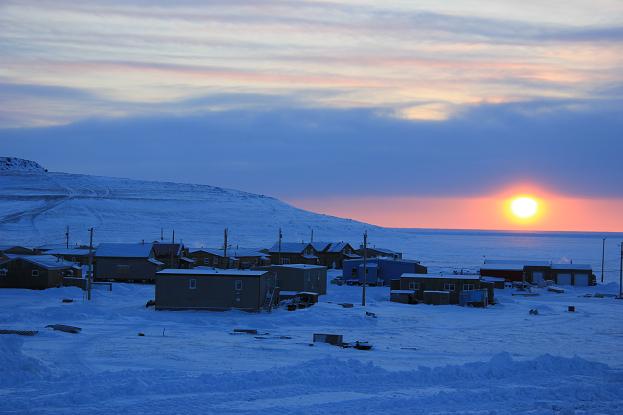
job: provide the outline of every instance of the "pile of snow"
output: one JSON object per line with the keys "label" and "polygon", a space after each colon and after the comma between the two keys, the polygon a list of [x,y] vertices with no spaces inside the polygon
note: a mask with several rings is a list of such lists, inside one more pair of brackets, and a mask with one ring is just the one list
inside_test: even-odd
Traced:
{"label": "pile of snow", "polygon": [[42,167],[41,165],[34,161],[13,157],[0,157],[0,172],[9,172],[32,173],[45,173],[47,170]]}
{"label": "pile of snow", "polygon": [[22,350],[24,340],[17,335],[0,335],[0,366],[3,376],[0,376],[0,387],[9,387],[18,385],[25,381],[36,379],[40,379],[48,375],[49,371],[42,362],[34,358],[26,356]]}

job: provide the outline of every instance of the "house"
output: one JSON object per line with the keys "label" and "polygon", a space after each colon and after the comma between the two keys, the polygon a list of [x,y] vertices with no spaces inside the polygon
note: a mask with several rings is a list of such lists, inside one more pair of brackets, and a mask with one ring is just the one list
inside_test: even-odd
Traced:
{"label": "house", "polygon": [[327,290],[327,269],[325,266],[302,264],[290,264],[286,265],[273,265],[266,267],[275,277],[276,285],[281,291],[304,292],[313,292],[322,295],[326,294]]}
{"label": "house", "polygon": [[62,248],[58,249],[52,249],[45,251],[46,255],[52,255],[67,261],[79,263],[81,265],[87,265],[89,261],[89,249],[77,248]]}
{"label": "house", "polygon": [[194,309],[219,310],[238,309],[248,311],[259,311],[272,301],[277,301],[274,297],[274,277],[270,272],[265,270],[259,271],[206,268],[189,269],[165,269],[157,273],[155,288],[155,306],[157,310],[171,310]]}
{"label": "house", "polygon": [[416,302],[428,304],[449,304],[472,305],[486,306],[494,302],[492,284],[488,283],[483,283],[478,275],[464,275],[456,274],[450,275],[410,274],[406,273],[401,276],[398,290],[391,290],[400,292],[400,296],[404,298],[406,292],[410,292],[408,298],[410,302]]}
{"label": "house", "polygon": [[[399,278],[403,273],[425,274],[428,272],[427,267],[423,266],[420,262],[415,260],[383,258],[373,258],[367,260],[366,264],[367,270],[367,283],[371,285],[390,285],[390,280]],[[358,283],[364,282],[364,262],[362,258],[359,259],[344,260],[343,265],[342,278],[347,281]]]}
{"label": "house", "polygon": [[195,266],[207,266],[226,269],[231,268],[247,269],[255,267],[269,265],[270,263],[270,256],[267,254],[258,250],[241,248],[228,248],[226,257],[223,249],[209,248],[190,248],[188,256],[195,261]]}
{"label": "house", "polygon": [[164,268],[192,268],[193,261],[185,256],[185,250],[182,244],[176,243],[165,243],[157,241],[154,241],[153,246],[153,250],[154,258],[164,264]]}
{"label": "house", "polygon": [[269,252],[271,259],[271,263],[276,265],[295,264],[303,264],[318,265],[319,261],[318,252],[311,243],[299,242],[282,242],[280,246],[278,242],[270,248]]}
{"label": "house", "polygon": [[96,248],[95,256],[94,279],[99,280],[136,281],[154,281],[156,272],[163,268],[164,263],[154,258],[153,244],[149,243],[102,243]]}
{"label": "house", "polygon": [[[596,285],[596,279],[592,272],[592,266],[585,264],[561,264],[548,261],[514,260],[509,260],[487,259],[480,269],[480,276],[503,278],[508,281],[514,282],[525,281],[540,286],[545,285],[545,281],[552,281],[557,284],[562,285]],[[578,275],[577,281],[574,275]]]}
{"label": "house", "polygon": [[[402,253],[394,251],[389,249],[376,247],[372,247],[368,246],[366,250],[367,254],[367,258],[388,258],[397,260],[402,259]],[[361,257],[364,257],[364,250],[362,246],[354,252]]]}
{"label": "house", "polygon": [[360,257],[348,242],[311,242],[312,246],[316,249],[319,260],[319,264],[328,268],[340,269],[342,268],[344,259],[356,259]]}
{"label": "house", "polygon": [[71,276],[76,277],[81,277],[81,269],[78,264],[65,261],[52,255],[23,255],[7,254],[8,258],[0,261],[0,288],[13,288],[44,289],[54,287],[60,287],[63,283],[63,278]]}

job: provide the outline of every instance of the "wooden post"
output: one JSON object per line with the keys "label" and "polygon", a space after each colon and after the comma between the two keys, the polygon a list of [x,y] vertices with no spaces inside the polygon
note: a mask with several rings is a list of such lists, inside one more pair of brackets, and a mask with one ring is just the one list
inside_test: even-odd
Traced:
{"label": "wooden post", "polygon": [[91,298],[91,289],[93,277],[93,235],[94,229],[92,226],[89,230],[90,235],[89,250],[89,260],[88,267],[89,269],[87,279],[87,298],[90,302]]}
{"label": "wooden post", "polygon": [[362,287],[362,306],[366,306],[366,297],[367,275],[367,231],[368,230],[364,231],[363,243],[364,257],[363,267],[364,281]]}
{"label": "wooden post", "polygon": [[279,228],[278,241],[278,264],[280,265],[282,264],[281,255],[281,250],[282,236],[282,232],[281,228]]}
{"label": "wooden post", "polygon": [[226,269],[229,268],[229,261],[227,256],[228,238],[228,230],[226,227],[224,230],[224,242],[223,246],[224,254],[225,267]]}
{"label": "wooden post", "polygon": [[67,225],[65,234],[66,242],[66,248],[69,249],[69,226],[68,227]]}

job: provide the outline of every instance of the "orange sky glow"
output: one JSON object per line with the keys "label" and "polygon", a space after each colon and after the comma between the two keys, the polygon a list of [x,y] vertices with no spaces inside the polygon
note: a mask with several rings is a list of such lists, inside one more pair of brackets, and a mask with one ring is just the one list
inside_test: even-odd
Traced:
{"label": "orange sky glow", "polygon": [[[532,189],[514,188],[490,196],[474,197],[382,197],[309,199],[289,200],[295,206],[327,214],[349,218],[386,227],[501,230],[582,231],[609,232],[623,232],[623,199],[589,198],[571,197]],[[521,196],[533,197],[538,203],[538,213],[530,218],[519,218],[511,213],[510,205],[512,200]]]}

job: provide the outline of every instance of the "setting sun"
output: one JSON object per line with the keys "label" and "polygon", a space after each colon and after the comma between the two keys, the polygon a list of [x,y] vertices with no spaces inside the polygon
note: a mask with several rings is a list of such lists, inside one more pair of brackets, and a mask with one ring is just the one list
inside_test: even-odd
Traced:
{"label": "setting sun", "polygon": [[511,210],[513,214],[517,217],[524,219],[529,218],[535,216],[538,210],[538,204],[536,200],[532,198],[528,197],[516,197],[511,203]]}

